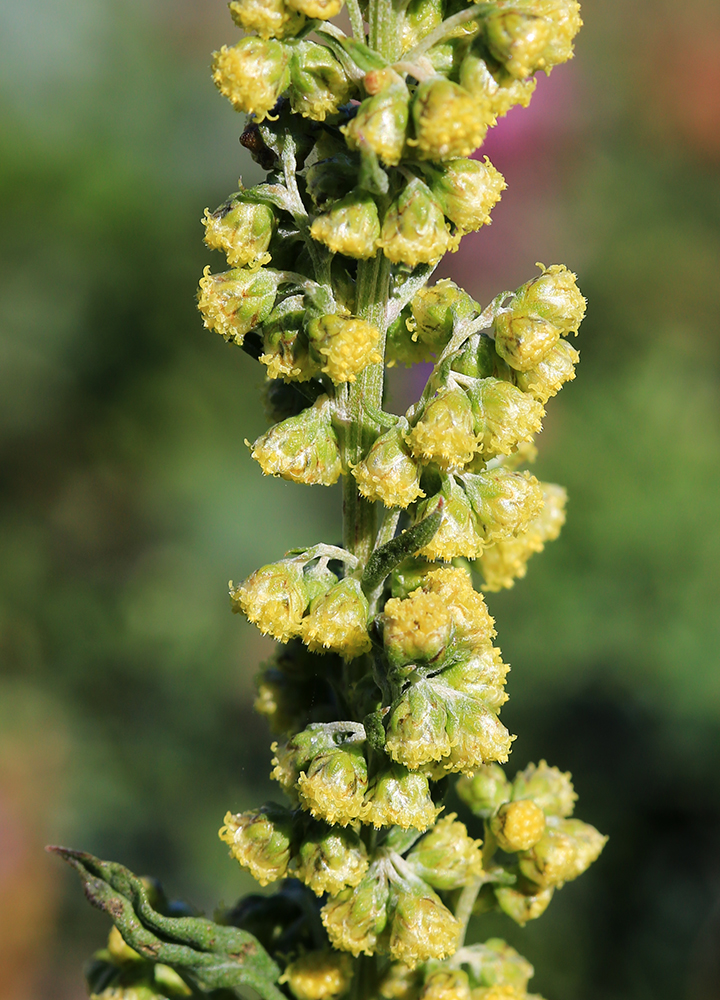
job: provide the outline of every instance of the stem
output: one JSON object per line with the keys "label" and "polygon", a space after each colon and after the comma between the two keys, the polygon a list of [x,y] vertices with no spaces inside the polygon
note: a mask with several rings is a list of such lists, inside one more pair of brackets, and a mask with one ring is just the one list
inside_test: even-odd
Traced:
{"label": "stem", "polygon": [[[350,468],[359,462],[370,443],[374,425],[372,413],[381,409],[384,379],[384,361],[367,367],[350,387],[347,399],[347,415],[349,424],[345,437],[343,458],[347,473],[344,478],[343,514],[344,522],[344,546],[364,563],[372,552],[376,533],[376,506],[360,495]],[[380,329],[379,349],[384,358],[387,306],[389,287],[389,261],[381,253],[374,258],[359,263],[357,285],[357,315]]]}
{"label": "stem", "polygon": [[459,923],[461,928],[458,941],[458,947],[462,947],[464,943],[468,925],[478,895],[484,881],[482,876],[478,876],[462,888],[455,911],[455,916]]}

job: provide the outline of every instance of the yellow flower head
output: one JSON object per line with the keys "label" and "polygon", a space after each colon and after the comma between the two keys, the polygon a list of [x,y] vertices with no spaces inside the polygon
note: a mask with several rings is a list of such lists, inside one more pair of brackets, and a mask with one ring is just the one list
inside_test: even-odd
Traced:
{"label": "yellow flower head", "polygon": [[369,611],[367,601],[358,581],[352,578],[346,578],[313,602],[309,613],[302,621],[302,637],[311,652],[335,652],[349,660],[368,652],[371,646],[367,625]]}
{"label": "yellow flower head", "polygon": [[305,953],[288,965],[279,980],[281,984],[286,983],[296,1000],[337,1000],[348,991],[352,981],[353,969],[352,960],[349,955],[327,950]]}
{"label": "yellow flower head", "polygon": [[575,793],[569,772],[562,773],[558,768],[548,766],[545,760],[541,760],[537,765],[531,763],[522,771],[517,773],[513,781],[513,799],[531,798],[547,815],[553,815],[565,818],[572,814],[577,797]]}
{"label": "yellow flower head", "polygon": [[534,847],[520,855],[519,866],[523,875],[542,889],[559,886],[580,876],[600,854],[607,840],[595,828],[576,819],[565,819],[550,817],[547,822],[545,834]]}
{"label": "yellow flower head", "polygon": [[350,149],[355,150],[370,148],[387,166],[396,166],[400,161],[405,144],[408,120],[410,95],[404,80],[393,71],[389,69],[366,74],[365,87],[370,96],[360,104],[356,116],[342,129]]}
{"label": "yellow flower head", "polygon": [[580,354],[567,340],[559,340],[555,345],[535,367],[523,372],[515,372],[515,381],[517,385],[523,392],[527,392],[542,404],[547,403],[548,399],[557,394],[565,383],[575,379],[575,365],[579,362]]}
{"label": "yellow flower head", "polygon": [[392,962],[381,978],[379,988],[379,994],[386,1000],[419,1000],[422,983],[422,979],[419,972],[410,968],[402,962]]}
{"label": "yellow flower head", "polygon": [[273,308],[277,292],[277,281],[273,272],[264,270],[234,269],[224,273],[212,275],[208,265],[199,284],[198,306],[206,328],[219,333],[227,342],[234,341],[238,346],[242,346],[246,334],[265,320]]}
{"label": "yellow flower head", "polygon": [[372,501],[381,501],[385,506],[405,508],[411,503],[425,495],[420,488],[420,471],[417,464],[410,455],[400,425],[381,435],[374,442],[365,458],[352,470],[361,494]]}
{"label": "yellow flower head", "polygon": [[269,262],[271,258],[267,250],[272,236],[274,224],[274,214],[268,206],[251,200],[239,192],[212,213],[206,209],[203,221],[205,228],[205,243],[209,248],[224,251],[229,264],[233,266],[253,265],[258,266]]}
{"label": "yellow flower head", "polygon": [[385,216],[378,245],[393,263],[403,263],[413,267],[421,263],[434,263],[441,258],[450,247],[452,242],[448,225],[445,221],[441,206],[425,183],[418,178],[412,178],[388,210]]}
{"label": "yellow flower head", "polygon": [[380,332],[376,327],[360,318],[335,314],[328,314],[321,317],[313,319],[308,326],[308,335],[311,352],[322,366],[322,370],[336,384],[355,381],[357,375],[369,365],[380,362],[383,358],[377,348],[380,338]]}
{"label": "yellow flower head", "polygon": [[528,921],[537,919],[545,912],[553,897],[555,890],[555,886],[529,894],[523,893],[511,886],[496,886],[495,891],[495,898],[500,909],[520,926],[524,926]]}
{"label": "yellow flower head", "polygon": [[462,390],[445,387],[438,391],[425,407],[415,426],[408,434],[408,442],[415,457],[422,462],[434,462],[443,470],[461,469],[471,461],[477,450],[477,440],[474,430],[474,422],[471,404],[467,396]]}
{"label": "yellow flower head", "polygon": [[433,160],[449,159],[468,156],[481,145],[490,125],[494,123],[494,118],[488,108],[471,95],[461,86],[442,77],[434,77],[422,83],[418,89],[412,109],[416,132],[416,139],[410,142],[417,147],[421,157]]}
{"label": "yellow flower head", "polygon": [[513,107],[517,105],[527,108],[536,87],[536,79],[517,80],[513,78],[498,68],[495,74],[491,71],[483,57],[471,50],[464,58],[460,68],[459,82],[477,100],[483,101],[492,115],[498,118],[504,116]]}
{"label": "yellow flower head", "polygon": [[491,377],[477,380],[467,391],[474,417],[474,429],[478,439],[478,449],[485,460],[501,455],[508,455],[515,451],[520,443],[531,441],[542,428],[544,410],[541,404],[509,382]]}
{"label": "yellow flower head", "polygon": [[335,114],[340,106],[348,100],[352,92],[352,85],[341,65],[329,49],[312,41],[305,40],[293,47],[290,68],[290,88],[289,95],[292,111],[316,121],[324,121],[328,114]]}
{"label": "yellow flower head", "polygon": [[290,866],[290,871],[320,897],[324,894],[336,895],[348,886],[357,886],[369,868],[366,847],[352,829],[320,826],[318,830],[307,832]]}
{"label": "yellow flower head", "polygon": [[376,951],[379,937],[387,925],[387,904],[389,891],[386,877],[378,865],[373,865],[356,888],[346,890],[329,900],[320,913],[332,946],[357,956],[362,953],[370,955]]}
{"label": "yellow flower head", "polygon": [[[477,529],[473,510],[464,490],[456,481],[453,476],[449,476],[444,480],[440,496],[443,500],[442,517],[440,527],[430,542],[422,549],[420,554],[431,560],[450,560],[460,557],[475,559],[483,549],[484,541]],[[418,506],[418,520],[437,508],[437,497],[432,497]]]}
{"label": "yellow flower head", "polygon": [[230,594],[233,604],[233,610],[241,610],[253,624],[257,625],[261,632],[272,636],[283,643],[300,633],[302,617],[309,603],[309,597],[305,586],[302,563],[290,559],[265,566],[256,571],[235,589],[230,583]]}
{"label": "yellow flower head", "polygon": [[243,867],[247,867],[254,878],[263,886],[285,876],[291,852],[291,814],[277,805],[269,804],[260,809],[238,814],[226,813],[223,827],[219,831],[220,839],[230,846],[230,853]]}
{"label": "yellow flower head", "polygon": [[367,259],[377,254],[377,242],[381,234],[380,223],[376,203],[368,193],[352,191],[332,205],[330,211],[316,217],[311,226],[310,233],[313,239],[325,245],[334,253],[339,253],[357,259]]}
{"label": "yellow flower head", "polygon": [[418,589],[405,599],[392,598],[385,604],[383,616],[383,633],[385,648],[391,664],[413,663],[419,661],[436,661],[450,642],[452,635],[452,620],[450,612],[439,595]]}
{"label": "yellow flower head", "polygon": [[438,896],[428,888],[422,895],[407,891],[397,891],[392,921],[389,948],[392,958],[412,968],[431,959],[441,959],[453,954],[457,948],[460,925]]}
{"label": "yellow flower head", "polygon": [[491,821],[491,829],[501,849],[509,853],[527,850],[537,844],[545,830],[545,816],[542,809],[533,801],[528,798],[503,804]]}
{"label": "yellow flower head", "polygon": [[501,193],[507,186],[503,177],[485,156],[484,161],[469,159],[453,159],[444,164],[442,169],[432,181],[431,188],[441,205],[445,214],[455,225],[461,233],[465,233],[478,230],[491,222],[490,213],[501,198]]}
{"label": "yellow flower head", "polygon": [[396,825],[406,829],[411,827],[423,831],[433,825],[442,808],[435,806],[430,795],[428,780],[423,774],[411,772],[399,764],[393,764],[376,774],[368,789],[361,818],[363,822],[379,827]]}
{"label": "yellow flower head", "polygon": [[272,110],[289,83],[290,78],[289,69],[290,52],[281,42],[248,36],[232,47],[223,46],[213,57],[213,81],[223,95],[227,97],[237,111],[255,115],[258,120],[263,120]]}
{"label": "yellow flower head", "polygon": [[439,969],[427,976],[420,1000],[471,1000],[471,992],[467,973],[460,969]]}
{"label": "yellow flower head", "polygon": [[301,30],[305,22],[304,15],[292,9],[282,0],[231,0],[229,7],[232,18],[239,27],[248,34],[257,33],[262,39],[293,37]]}
{"label": "yellow flower head", "polygon": [[300,11],[310,19],[328,20],[337,16],[340,12],[344,4],[344,0],[288,0],[288,5],[294,9]]}
{"label": "yellow flower head", "polygon": [[298,776],[297,788],[302,806],[318,818],[332,825],[347,826],[362,814],[364,794],[368,786],[367,767],[362,747],[354,744],[347,744],[341,747],[322,753],[315,757],[309,767]]}
{"label": "yellow flower head", "polygon": [[252,458],[258,461],[264,474],[278,476],[291,481],[308,484],[333,485],[341,475],[342,467],[338,444],[332,425],[332,417],[328,396],[322,395],[314,404],[295,417],[291,417],[277,424],[255,441],[251,447]]}
{"label": "yellow flower head", "polygon": [[423,583],[423,588],[426,592],[437,595],[449,610],[453,621],[456,641],[462,642],[465,647],[473,650],[482,648],[495,637],[494,621],[481,594],[474,590],[470,574],[464,569],[453,567],[443,567],[426,573]]}
{"label": "yellow flower head", "polygon": [[514,472],[496,468],[476,475],[464,474],[462,478],[463,485],[474,510],[477,520],[488,543],[515,536],[527,530],[529,526],[541,513],[544,503],[543,489],[537,479],[528,472]]}
{"label": "yellow flower head", "polygon": [[450,890],[460,888],[472,877],[483,874],[481,847],[483,843],[470,837],[464,824],[458,821],[455,813],[440,819],[437,823],[415,846],[406,859],[416,875],[435,889]]}

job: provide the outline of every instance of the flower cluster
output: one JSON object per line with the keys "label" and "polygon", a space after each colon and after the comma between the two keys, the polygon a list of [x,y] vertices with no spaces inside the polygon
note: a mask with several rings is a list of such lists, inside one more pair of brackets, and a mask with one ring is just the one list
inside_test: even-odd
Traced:
{"label": "flower cluster", "polygon": [[[415,0],[402,4],[347,0],[352,37],[332,22],[344,0],[232,0],[231,14],[245,36],[215,53],[212,79],[236,109],[249,115],[241,141],[267,175],[261,184],[237,192],[204,219],[207,247],[224,253],[229,270],[202,277],[198,303],[205,325],[258,360],[266,369],[265,405],[271,427],[249,446],[263,473],[310,485],[343,484],[343,543],[295,549],[230,588],[232,607],[279,644],[257,677],[257,706],[274,732],[272,773],[287,801],[227,815],[219,836],[259,884],[279,883],[279,892],[240,903],[233,923],[254,932],[284,968],[280,982],[296,1000],[335,1000],[353,989],[364,1000],[522,1000],[534,970],[501,940],[465,944],[469,915],[496,907],[521,924],[541,913],[558,887],[580,875],[600,853],[605,838],[572,816],[575,796],[569,777],[541,762],[508,780],[503,770],[514,740],[500,720],[507,673],[482,591],[509,587],[525,575],[529,558],[558,536],[565,517],[565,490],[530,473],[547,403],[574,375],[579,355],[567,338],[576,333],[586,310],[574,274],[563,265],[541,266],[535,277],[483,307],[451,280],[430,281],[436,263],[467,234],[486,226],[506,184],[489,160],[474,155],[499,117],[531,100],[536,74],[570,59],[581,22],[577,0]],[[384,368],[432,362],[423,394],[403,415],[383,410]],[[467,825],[442,810],[448,778],[455,775],[460,796],[472,814]]]}

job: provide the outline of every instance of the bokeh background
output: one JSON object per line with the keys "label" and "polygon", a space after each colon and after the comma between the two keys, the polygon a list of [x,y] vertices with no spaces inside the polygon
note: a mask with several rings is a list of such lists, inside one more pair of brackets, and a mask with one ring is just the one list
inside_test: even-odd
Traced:
{"label": "bokeh background", "polygon": [[[210,51],[236,35],[222,0],[0,0],[0,920],[0,1000],[79,1000],[84,994],[80,965],[108,932],[105,918],[88,908],[72,875],[41,851],[46,842],[70,843],[160,877],[170,892],[211,912],[250,887],[216,837],[222,815],[270,797],[268,733],[252,712],[252,677],[270,646],[228,610],[226,585],[293,546],[338,536],[338,494],[262,479],[242,443],[265,428],[257,391],[262,375],[246,355],[203,330],[194,307],[195,282],[211,255],[202,247],[199,218],[255,170],[237,142],[242,123],[209,82]],[[504,934],[536,964],[535,989],[552,1000],[711,1000],[720,996],[720,420],[720,8],[707,0],[586,0],[576,61],[541,80],[530,110],[515,109],[490,136],[485,149],[510,183],[490,229],[468,238],[443,268],[483,301],[532,277],[535,261],[568,263],[591,303],[580,337],[580,376],[550,404],[538,472],[570,489],[569,521],[561,539],[533,562],[527,580],[489,601],[512,672],[504,720],[518,734],[512,764],[542,757],[574,772],[582,817],[611,835],[604,856],[588,875],[561,891],[543,919],[521,931],[504,919],[491,920],[486,932]],[[399,374],[390,387],[394,406],[416,394],[418,377]]]}

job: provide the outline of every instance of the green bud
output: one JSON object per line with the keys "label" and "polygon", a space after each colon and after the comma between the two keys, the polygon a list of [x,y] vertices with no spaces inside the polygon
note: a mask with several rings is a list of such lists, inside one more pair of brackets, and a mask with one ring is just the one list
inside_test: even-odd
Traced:
{"label": "green bud", "polygon": [[280,378],[286,381],[307,381],[319,373],[319,366],[310,358],[308,337],[302,328],[305,314],[289,311],[276,320],[266,323],[263,327],[263,352],[259,360],[267,366],[268,377],[272,379]]}
{"label": "green bud", "polygon": [[416,875],[434,888],[440,890],[451,890],[461,888],[470,878],[482,875],[482,864],[481,841],[472,839],[468,834],[465,825],[457,820],[456,814],[451,814],[441,819],[415,846],[405,859]]}
{"label": "green bud", "polygon": [[454,953],[458,945],[460,925],[436,894],[421,880],[404,878],[396,884],[391,883],[391,903],[393,910],[389,947],[392,958],[403,962],[411,968],[430,959],[441,959]]}
{"label": "green bud", "polygon": [[544,501],[542,489],[537,479],[528,472],[513,472],[498,468],[475,474],[465,473],[462,477],[462,483],[476,516],[476,520],[485,540],[490,542],[516,535],[527,528],[532,521],[541,513]]}
{"label": "green bud", "polygon": [[367,852],[365,846],[356,833],[348,828],[340,829],[321,826],[308,831],[291,865],[291,872],[314,891],[318,897],[326,893],[336,895],[348,886],[357,886],[368,869]]}
{"label": "green bud", "polygon": [[288,793],[295,787],[301,772],[306,771],[315,757],[326,751],[334,750],[337,745],[333,730],[322,724],[312,724],[303,731],[295,735],[288,741],[281,745],[273,744],[271,748],[275,754],[272,762],[274,767],[271,777],[279,782]]}
{"label": "green bud", "polygon": [[432,801],[427,777],[423,774],[410,772],[402,765],[395,763],[380,771],[372,781],[366,794],[363,812],[361,818],[363,822],[379,827],[396,825],[406,829],[411,827],[423,831],[433,824],[440,810]]}
{"label": "green bud", "polygon": [[401,43],[401,51],[405,53],[415,46],[428,34],[442,22],[444,15],[444,5],[442,0],[410,0],[405,9],[402,18],[400,31]]}
{"label": "green bud", "polygon": [[344,0],[288,0],[289,6],[305,14],[308,18],[322,20],[328,20],[337,16],[340,12],[343,6]]}
{"label": "green bud", "polygon": [[276,272],[266,269],[257,270],[235,269],[216,275],[210,274],[210,268],[206,267],[199,286],[198,305],[205,327],[220,334],[227,341],[242,346],[246,334],[268,317],[274,305],[277,293],[278,280]]}
{"label": "green bud", "polygon": [[329,49],[312,41],[305,40],[293,47],[292,57],[290,65],[290,88],[289,97],[293,111],[316,121],[324,121],[327,115],[336,113],[339,107],[351,97],[352,85],[341,65]]}
{"label": "green bud", "polygon": [[467,658],[462,659],[443,671],[442,679],[448,686],[482,700],[496,714],[509,698],[504,689],[509,666],[503,662],[500,650],[487,642],[483,648],[477,649]]}
{"label": "green bud", "polygon": [[355,381],[357,375],[369,365],[379,363],[383,358],[377,348],[381,335],[379,330],[371,324],[357,317],[334,314],[327,314],[311,320],[307,329],[312,359],[322,366],[322,370],[336,384]]}
{"label": "green bud", "polygon": [[499,313],[495,318],[494,325],[496,349],[499,355],[504,358],[511,367],[521,372],[535,368],[549,353],[558,342],[560,335],[558,329],[551,323],[535,315],[519,315],[510,310]]}
{"label": "green bud", "polygon": [[485,460],[501,455],[508,455],[515,451],[521,442],[530,441],[541,431],[544,412],[542,405],[508,382],[494,378],[478,379],[467,391],[474,418],[474,430],[478,440],[478,449]]}
{"label": "green bud", "polygon": [[421,995],[421,1000],[471,1000],[471,992],[467,973],[460,969],[452,969],[440,968],[435,971],[430,971],[426,979]]}
{"label": "green bud", "polygon": [[607,840],[595,828],[576,819],[549,817],[544,837],[531,849],[520,855],[519,866],[522,873],[531,881],[543,889],[561,885],[578,877],[597,859]]}
{"label": "green bud", "polygon": [[518,371],[514,373],[514,381],[521,390],[530,394],[542,404],[547,403],[548,399],[557,394],[565,383],[575,379],[575,366],[579,360],[579,352],[575,349],[565,340],[559,340],[535,367],[523,372]]}
{"label": "green bud", "polygon": [[259,463],[264,474],[278,476],[291,481],[308,484],[333,485],[340,476],[342,469],[340,453],[336,436],[332,426],[332,410],[328,397],[324,394],[310,407],[297,416],[289,418],[276,425],[255,441],[251,448],[252,457]]}
{"label": "green bud", "polygon": [[296,1000],[334,1000],[346,994],[352,982],[353,974],[353,964],[350,955],[325,950],[308,952],[301,955],[288,965],[278,982],[287,985]]}
{"label": "green bud", "polygon": [[458,353],[453,356],[451,370],[475,378],[483,378],[494,377],[510,382],[516,374],[496,352],[494,340],[486,334],[474,334],[466,340]]}
{"label": "green bud", "polygon": [[352,470],[361,494],[371,501],[381,501],[385,506],[405,508],[424,494],[420,488],[420,469],[410,454],[404,436],[407,425],[406,421],[397,425],[377,438],[364,459]]}
{"label": "green bud", "polygon": [[493,13],[484,20],[485,39],[492,55],[500,61],[511,75],[519,79],[524,79],[545,65],[543,55],[550,37],[551,26],[544,18],[514,10]]}
{"label": "green bud", "polygon": [[414,325],[415,338],[429,349],[432,354],[439,354],[450,340],[456,321],[474,318],[481,311],[478,305],[468,294],[449,279],[441,279],[433,286],[425,286],[411,300],[412,325]]}
{"label": "green bud", "polygon": [[416,459],[423,462],[434,462],[442,470],[460,470],[471,461],[477,450],[477,440],[473,428],[474,420],[470,402],[466,394],[459,388],[442,387],[425,405],[415,425],[408,435],[408,442]]}
{"label": "green bud", "polygon": [[418,178],[413,177],[387,211],[382,225],[381,238],[378,245],[393,263],[403,263],[413,267],[421,263],[433,263],[440,259],[451,246],[452,240],[439,203],[425,183]]}
{"label": "green bud", "polygon": [[451,753],[441,761],[445,770],[473,774],[480,765],[496,761],[506,762],[514,739],[492,710],[479,699],[462,693],[458,693],[447,700],[448,710],[448,721],[446,729],[451,745]]}
{"label": "green bud", "polygon": [[525,995],[528,983],[534,974],[534,967],[514,949],[504,941],[498,938],[490,938],[485,943],[471,946],[464,950],[467,954],[466,964],[470,967],[472,985],[486,987],[498,986],[514,988],[521,995]]}
{"label": "green bud", "polygon": [[372,95],[361,103],[354,118],[340,130],[345,134],[350,149],[360,151],[369,147],[387,166],[396,166],[400,161],[405,143],[410,95],[406,84],[393,70],[369,71],[364,80],[366,90]]}
{"label": "green bud", "polygon": [[394,760],[413,769],[448,756],[452,748],[447,732],[448,714],[446,703],[435,686],[426,681],[418,681],[394,704],[387,723],[386,750]]}
{"label": "green bud", "polygon": [[431,563],[422,558],[414,557],[405,560],[394,570],[390,578],[392,598],[406,598],[421,586],[426,575],[431,567]]}
{"label": "green bud", "polygon": [[230,581],[230,594],[234,611],[241,611],[263,632],[283,642],[300,633],[302,617],[310,601],[304,578],[302,561],[288,559],[267,565],[256,571],[236,589]]}
{"label": "green bud", "polygon": [[313,222],[310,231],[312,238],[325,245],[334,253],[340,253],[356,259],[367,259],[377,254],[377,243],[381,234],[377,205],[371,195],[355,189],[333,204],[330,211],[317,217]]}
{"label": "green bud", "polygon": [[460,159],[452,160],[443,165],[442,170],[434,171],[430,182],[431,189],[441,205],[445,214],[455,225],[462,234],[477,230],[491,222],[490,213],[500,199],[502,192],[507,186],[503,177],[485,156],[484,162],[472,159]]}
{"label": "green bud", "polygon": [[488,112],[498,118],[503,116],[514,106],[528,107],[536,86],[536,79],[517,80],[495,65],[490,68],[482,54],[472,50],[464,56],[459,73],[459,82],[477,100],[481,101],[488,108]]}
{"label": "green bud", "polygon": [[213,81],[222,94],[227,97],[237,111],[255,115],[258,121],[262,121],[271,111],[290,82],[289,64],[290,52],[281,42],[248,36],[232,47],[224,46],[213,55]]}
{"label": "green bud", "polygon": [[259,809],[239,814],[226,813],[224,825],[219,832],[220,839],[229,845],[231,854],[243,867],[247,867],[254,878],[263,886],[285,876],[290,858],[292,834],[292,813],[273,803],[269,803]]}
{"label": "green bud", "polygon": [[555,891],[554,887],[539,890],[531,894],[526,894],[511,886],[496,886],[494,890],[497,904],[502,911],[519,925],[524,926],[528,921],[536,919],[542,915],[549,905]]}
{"label": "green bud", "polygon": [[357,955],[363,954],[371,955],[375,952],[379,938],[387,924],[387,906],[389,890],[384,863],[374,863],[356,888],[345,890],[330,900],[321,910],[321,917],[333,947]]}
{"label": "green bud", "polygon": [[283,0],[231,0],[229,7],[232,18],[239,27],[247,33],[257,33],[262,39],[291,37],[299,33],[305,22],[304,15],[291,9]]}
{"label": "green bud", "polygon": [[403,309],[400,315],[388,328],[386,338],[386,361],[389,368],[397,364],[401,364],[408,368],[417,363],[431,361],[433,357],[433,352],[418,340],[414,331],[415,325],[409,305]]}
{"label": "green bud", "polygon": [[516,773],[512,787],[512,796],[513,800],[532,799],[546,814],[565,818],[572,814],[578,796],[574,790],[569,772],[562,773],[557,767],[549,767],[543,759],[536,765],[531,763],[523,771]]}
{"label": "green bud", "polygon": [[302,637],[311,652],[335,652],[349,660],[368,652],[371,647],[367,626],[369,611],[368,603],[358,580],[347,577],[311,604],[310,612],[303,621]]}
{"label": "green bud", "polygon": [[442,518],[440,527],[429,544],[419,552],[428,559],[451,560],[461,557],[472,559],[477,557],[483,549],[484,540],[478,530],[473,509],[465,491],[453,476],[447,476],[443,478],[441,493],[417,504],[417,517],[418,521],[437,508],[438,497],[443,499]]}
{"label": "green bud", "polygon": [[519,288],[509,305],[514,313],[521,315],[535,315],[555,326],[562,337],[576,332],[584,317],[586,309],[586,300],[579,291],[576,281],[576,275],[563,265],[553,265],[548,268],[538,265],[543,272]]}
{"label": "green bud", "polygon": [[482,144],[488,129],[494,120],[492,115],[460,85],[438,75],[420,83],[412,107],[412,112],[417,139],[409,140],[409,145],[416,145],[421,158],[439,160],[468,156]]}
{"label": "green bud", "polygon": [[362,812],[364,795],[368,786],[367,765],[364,755],[364,748],[361,744],[349,742],[342,746],[319,754],[313,759],[306,771],[299,775],[297,787],[301,805],[316,817],[330,823],[345,826],[357,819]]}
{"label": "green bud", "polygon": [[206,208],[203,221],[206,229],[205,242],[209,248],[223,251],[226,255],[229,264],[236,267],[251,264],[267,264],[271,257],[267,252],[272,235],[275,220],[272,210],[266,205],[254,200],[249,196],[240,192],[233,195],[222,205],[211,214]]}
{"label": "green bud", "polygon": [[477,769],[473,776],[466,776],[460,777],[455,787],[459,797],[472,811],[476,815],[486,818],[491,817],[503,803],[509,801],[511,794],[511,786],[502,768],[497,764],[487,764]]}

